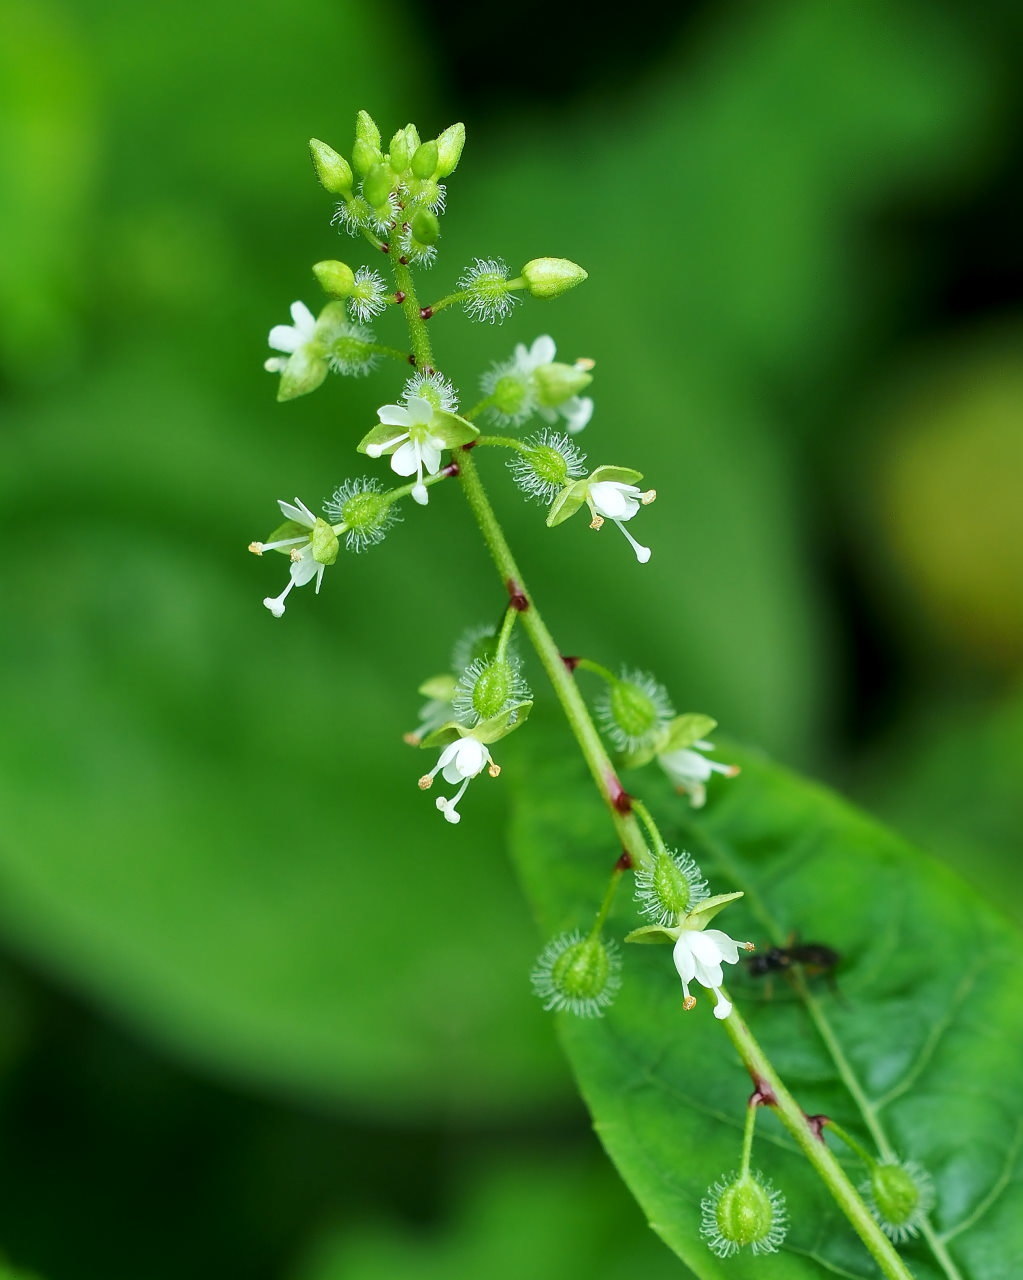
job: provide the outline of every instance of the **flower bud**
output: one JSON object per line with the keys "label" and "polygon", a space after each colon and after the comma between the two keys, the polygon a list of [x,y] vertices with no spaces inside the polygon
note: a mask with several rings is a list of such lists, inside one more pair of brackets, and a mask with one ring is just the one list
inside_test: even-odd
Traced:
{"label": "flower bud", "polygon": [[731,1177],[714,1184],[701,1203],[702,1218],[700,1232],[711,1251],[720,1257],[728,1257],[748,1245],[754,1254],[775,1253],[786,1236],[787,1220],[783,1196],[757,1172]]}
{"label": "flower bud", "polygon": [[901,1243],[917,1235],[935,1200],[933,1183],[927,1172],[914,1162],[900,1162],[893,1159],[874,1162],[869,1180],[861,1186],[875,1218],[883,1231],[895,1243]]}
{"label": "flower bud", "polygon": [[408,139],[405,129],[397,131],[390,142],[388,160],[389,167],[395,175],[401,175],[408,169],[411,157]]}
{"label": "flower bud", "polygon": [[345,298],[351,294],[355,286],[355,276],[351,268],[342,262],[334,260],[327,260],[314,264],[312,270],[319,284],[327,295],[337,298]]}
{"label": "flower bud", "polygon": [[554,362],[549,364],[540,366],[534,370],[533,377],[537,390],[540,404],[550,408],[556,408],[593,382],[590,372],[573,365]]}
{"label": "flower bud", "polygon": [[352,152],[352,161],[354,169],[359,175],[366,175],[373,167],[381,162],[381,154],[378,148],[374,147],[362,138],[356,138]]}
{"label": "flower bud", "polygon": [[423,208],[416,211],[411,220],[411,231],[415,241],[424,246],[434,245],[440,235],[440,228],[439,221],[436,215],[428,209]]}
{"label": "flower bud", "polygon": [[393,176],[389,166],[381,162],[374,164],[365,177],[363,184],[363,194],[368,203],[375,208],[385,205],[392,190]]}
{"label": "flower bud", "polygon": [[352,193],[353,175],[351,167],[343,157],[327,144],[315,138],[309,141],[311,155],[317,177],[324,189],[335,195],[348,196]]}
{"label": "flower bud", "polygon": [[356,123],[356,140],[364,142],[379,154],[381,147],[381,135],[378,127],[370,114],[364,110],[360,110],[357,114]]}
{"label": "flower bud", "polygon": [[439,135],[436,141],[438,152],[438,162],[433,177],[438,178],[444,178],[454,171],[459,161],[465,141],[465,128],[463,123],[456,123],[445,130]]}
{"label": "flower bud", "polygon": [[583,936],[577,930],[555,938],[544,948],[531,973],[531,982],[534,992],[543,1002],[546,1010],[566,1011],[580,1017],[600,1017],[613,1001],[621,985],[621,957],[618,947],[598,936]]}
{"label": "flower bud", "polygon": [[586,279],[588,274],[584,269],[567,259],[548,257],[530,260],[519,273],[526,282],[530,294],[537,298],[551,298],[560,295]]}
{"label": "flower bud", "polygon": [[475,259],[473,264],[464,271],[457,281],[458,288],[464,293],[463,306],[471,319],[487,321],[491,323],[502,322],[510,312],[517,299],[514,293],[509,292],[508,267],[501,259]]}
{"label": "flower bud", "polygon": [[525,442],[526,448],[512,457],[507,464],[519,488],[529,497],[548,504],[569,482],[582,476],[585,471],[585,457],[567,436],[550,429],[545,430]]}
{"label": "flower bud", "polygon": [[414,176],[422,180],[433,179],[436,175],[439,163],[439,148],[436,140],[429,140],[418,147],[411,160],[411,169]]}
{"label": "flower bud", "polygon": [[651,674],[638,671],[623,672],[622,678],[607,682],[597,706],[597,716],[602,728],[618,750],[631,752],[654,741],[669,725],[675,713],[666,689]]}

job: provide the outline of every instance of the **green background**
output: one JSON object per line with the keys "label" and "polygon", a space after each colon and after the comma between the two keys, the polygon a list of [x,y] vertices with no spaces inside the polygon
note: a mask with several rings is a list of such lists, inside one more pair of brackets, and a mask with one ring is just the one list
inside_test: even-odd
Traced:
{"label": "green background", "polygon": [[[681,708],[711,711],[729,732],[865,801],[1023,920],[1018,863],[1023,716],[1018,680],[1023,625],[1020,175],[1019,12],[1010,4],[768,3],[636,8],[606,27],[540,6],[482,16],[466,8],[216,1],[156,9],[116,0],[2,0],[0,66],[0,484],[8,531],[0,621],[3,727],[0,767],[0,1243],[17,1269],[53,1280],[222,1275],[310,1280],[519,1274],[681,1274],[601,1157],[525,975],[541,941],[504,855],[510,787],[481,781],[452,830],[414,787],[423,763],[399,739],[415,721],[417,681],[444,668],[453,636],[499,611],[502,598],[456,491],[441,489],[376,551],[330,570],[319,598],[300,591],[279,624],[258,603],[280,587],[280,567],[243,550],[274,525],[274,500],[298,495],[314,506],[360,464],[351,448],[401,386],[392,368],[279,407],[262,363],[266,334],[296,297],[316,305],[312,261],[367,258],[329,226],[330,202],[312,179],[304,144],[314,134],[347,151],[356,108],[367,106],[388,132],[411,117],[427,135],[463,118],[469,142],[450,187],[440,261],[423,290],[444,293],[472,256],[570,255],[591,271],[587,285],[555,303],[522,305],[501,329],[437,317],[437,356],[471,403],[478,375],[517,343],[551,331],[563,356],[596,359],[596,415],[580,441],[592,459],[636,465],[660,493],[635,530],[655,555],[641,571],[612,530],[597,540],[579,520],[550,534],[485,456],[493,497],[562,647],[658,673]],[[384,317],[379,337],[401,343],[398,317]]]}

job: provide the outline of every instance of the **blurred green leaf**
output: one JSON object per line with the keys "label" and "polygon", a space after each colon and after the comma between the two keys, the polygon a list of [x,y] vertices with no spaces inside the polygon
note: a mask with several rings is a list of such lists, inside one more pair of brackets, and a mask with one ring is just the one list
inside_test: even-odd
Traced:
{"label": "blurred green leaf", "polygon": [[389,1222],[372,1223],[338,1234],[318,1249],[309,1265],[300,1271],[300,1280],[485,1280],[557,1280],[584,1275],[592,1280],[633,1280],[639,1274],[647,1280],[680,1280],[679,1262],[651,1236],[611,1169],[577,1157],[551,1152],[530,1160],[520,1156],[499,1167],[475,1169],[472,1184],[464,1187],[454,1215],[443,1230],[418,1231]]}
{"label": "blurred green leaf", "polygon": [[[828,1025],[864,1095],[872,1117],[901,1157],[919,1161],[934,1176],[938,1203],[932,1219],[966,1278],[1010,1280],[1023,1247],[1020,1126],[1016,1096],[1023,1001],[1019,935],[951,874],[828,792],[749,755],[739,780],[719,786],[705,810],[695,817],[660,784],[649,787],[661,811],[675,813],[667,838],[694,853],[715,890],[733,886],[747,897],[728,912],[728,933],[782,945],[791,931],[826,942],[842,953],[838,992],[812,994],[804,1005],[789,992],[773,999],[743,970],[729,984],[738,1007],[808,1114],[827,1114],[874,1145],[816,1026]],[[793,1224],[778,1259],[738,1257],[721,1264],[698,1238],[700,1200],[710,1182],[737,1165],[748,1078],[703,999],[693,1015],[682,1015],[679,982],[666,951],[638,947],[627,955],[624,991],[602,1022],[562,1019],[559,1030],[603,1142],[665,1242],[700,1276],[819,1277],[823,1271],[865,1277],[875,1273],[870,1258],[775,1121],[762,1117],[753,1159],[787,1196]],[[579,925],[592,915],[615,851],[606,817],[581,772],[562,756],[511,771],[518,795],[512,838],[517,859],[546,931]],[[907,1260],[920,1278],[943,1274],[919,1239],[903,1247]],[[634,908],[621,899],[613,918],[613,933],[625,932],[635,919]]]}

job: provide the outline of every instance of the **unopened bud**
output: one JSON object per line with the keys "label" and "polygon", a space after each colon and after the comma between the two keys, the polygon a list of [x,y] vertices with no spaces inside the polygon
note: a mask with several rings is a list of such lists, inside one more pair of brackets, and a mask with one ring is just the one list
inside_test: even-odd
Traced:
{"label": "unopened bud", "polygon": [[577,366],[556,362],[537,367],[532,374],[538,392],[540,403],[546,407],[556,408],[588,386],[593,380],[591,374]]}
{"label": "unopened bud", "polygon": [[711,1251],[720,1257],[728,1257],[748,1245],[755,1254],[776,1253],[787,1232],[787,1217],[783,1196],[758,1173],[747,1173],[714,1183],[701,1203],[702,1218],[700,1232]]}
{"label": "unopened bud", "polygon": [[433,176],[437,178],[444,178],[454,171],[459,161],[465,141],[465,128],[463,123],[456,123],[443,131],[436,140],[438,151],[438,159],[436,168]]}
{"label": "unopened bud", "polygon": [[531,981],[534,992],[544,1003],[545,1009],[570,1012],[580,1017],[599,1017],[613,1001],[621,985],[621,959],[619,950],[614,943],[608,943],[598,936],[583,936],[578,932],[560,935],[550,942],[539,957],[531,974]]}
{"label": "unopened bud", "polygon": [[320,286],[329,297],[346,298],[352,293],[355,285],[355,277],[351,268],[345,263],[334,260],[327,260],[314,264],[312,270]]}
{"label": "unopened bud", "polygon": [[875,1162],[869,1180],[862,1187],[874,1216],[883,1231],[894,1243],[901,1243],[918,1235],[922,1225],[935,1200],[933,1183],[929,1175],[917,1163],[888,1160]]}
{"label": "unopened bud", "polygon": [[311,155],[317,177],[324,189],[335,195],[347,196],[351,195],[354,178],[350,165],[342,156],[326,143],[314,138],[309,143]]}
{"label": "unopened bud", "polygon": [[530,294],[537,298],[551,298],[560,295],[586,279],[588,274],[585,270],[570,260],[551,257],[530,260],[519,273],[526,282]]}
{"label": "unopened bud", "polygon": [[433,179],[436,175],[439,163],[439,149],[437,140],[429,140],[418,147],[413,156],[411,162],[412,173],[417,178],[423,180]]}
{"label": "unopened bud", "polygon": [[375,208],[385,205],[391,192],[393,183],[393,176],[389,166],[383,163],[377,163],[368,172],[363,183],[363,194],[368,203]]}
{"label": "unopened bud", "polygon": [[437,216],[428,209],[419,209],[413,216],[411,222],[411,230],[413,238],[420,244],[426,246],[433,245],[440,236],[440,225]]}
{"label": "unopened bud", "polygon": [[402,129],[395,133],[390,143],[388,159],[389,166],[395,175],[401,175],[407,170],[411,157],[406,130]]}

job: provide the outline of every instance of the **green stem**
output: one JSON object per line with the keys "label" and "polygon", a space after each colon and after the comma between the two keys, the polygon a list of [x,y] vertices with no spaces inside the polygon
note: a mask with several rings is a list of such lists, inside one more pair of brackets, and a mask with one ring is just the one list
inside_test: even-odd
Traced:
{"label": "green stem", "polygon": [[495,404],[495,398],[492,394],[485,397],[481,400],[463,415],[467,420],[472,421],[481,413],[486,409]]}
{"label": "green stem", "polygon": [[744,1129],[740,1169],[740,1178],[746,1178],[749,1174],[751,1159],[752,1144],[759,1102],[752,1099],[747,1108]]}
{"label": "green stem", "polygon": [[869,1171],[873,1169],[877,1162],[875,1158],[856,1140],[838,1124],[829,1118],[827,1123],[828,1129],[832,1132],[852,1150],[864,1163]]}
{"label": "green stem", "polygon": [[604,679],[608,684],[613,686],[618,683],[618,677],[613,674],[608,668],[594,661],[583,658],[579,658],[576,663],[577,669],[585,670],[597,675]]}
{"label": "green stem", "polygon": [[498,636],[495,654],[495,659],[498,663],[504,661],[513,628],[520,612],[514,606],[509,606],[505,613]]}
{"label": "green stem", "polygon": [[532,452],[531,447],[514,437],[480,435],[474,442],[474,447],[489,446],[494,446],[510,448],[527,455]]}
{"label": "green stem", "polygon": [[613,871],[589,936],[593,938],[597,937],[602,930],[614,901],[620,883],[624,868],[619,863]]}
{"label": "green stem", "polygon": [[365,344],[366,349],[372,352],[394,358],[405,364],[408,360],[410,353],[378,343],[373,342]]}
{"label": "green stem", "polygon": [[664,840],[654,819],[644,802],[633,799],[633,809],[645,826],[657,853],[663,855],[667,855],[667,849]]}

